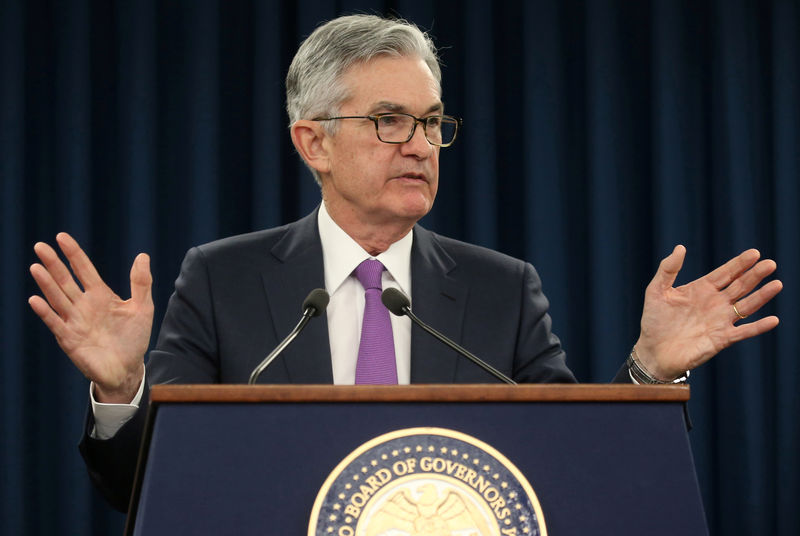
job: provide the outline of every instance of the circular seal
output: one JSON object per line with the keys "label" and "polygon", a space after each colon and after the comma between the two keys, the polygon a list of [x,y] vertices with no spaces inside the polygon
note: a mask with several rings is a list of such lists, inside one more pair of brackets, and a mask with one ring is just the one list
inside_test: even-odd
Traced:
{"label": "circular seal", "polygon": [[531,485],[515,466],[493,447],[467,434],[442,428],[425,427],[399,430],[382,435],[363,444],[345,458],[331,473],[318,493],[311,515],[308,536],[458,536],[546,535],[543,513]]}

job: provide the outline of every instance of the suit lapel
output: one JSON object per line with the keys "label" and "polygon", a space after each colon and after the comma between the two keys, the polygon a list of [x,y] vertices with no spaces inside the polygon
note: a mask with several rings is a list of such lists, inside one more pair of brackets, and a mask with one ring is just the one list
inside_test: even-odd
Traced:
{"label": "suit lapel", "polygon": [[[463,319],[468,292],[466,287],[458,283],[454,277],[457,265],[436,240],[434,234],[417,225],[414,229],[414,240],[411,257],[412,289],[412,309],[419,318],[456,342],[461,342]],[[411,383],[451,383],[455,381],[459,356],[433,337],[413,325],[411,339]]]}
{"label": "suit lapel", "polygon": [[[302,313],[302,303],[313,288],[324,288],[322,251],[317,224],[317,210],[308,216],[288,226],[287,232],[272,249],[270,253],[277,261],[264,271],[263,280],[277,342],[281,341],[294,328]],[[281,359],[290,383],[333,383],[327,323],[327,317],[323,314],[310,320],[304,330],[286,350]],[[277,361],[274,366],[281,366]]]}

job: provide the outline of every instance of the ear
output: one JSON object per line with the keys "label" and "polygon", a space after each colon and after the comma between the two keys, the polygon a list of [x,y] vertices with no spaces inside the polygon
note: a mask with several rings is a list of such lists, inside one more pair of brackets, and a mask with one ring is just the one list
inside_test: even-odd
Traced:
{"label": "ear", "polygon": [[298,120],[291,126],[290,131],[292,141],[297,151],[306,163],[315,170],[320,173],[327,173],[330,169],[330,165],[327,148],[323,142],[328,134],[324,129],[321,123],[317,121],[303,120]]}

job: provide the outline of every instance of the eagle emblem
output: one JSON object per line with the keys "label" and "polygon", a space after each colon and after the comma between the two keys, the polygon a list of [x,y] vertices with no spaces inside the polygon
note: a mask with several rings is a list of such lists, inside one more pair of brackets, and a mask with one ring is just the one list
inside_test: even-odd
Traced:
{"label": "eagle emblem", "polygon": [[366,536],[492,536],[499,534],[496,525],[493,531],[480,514],[456,491],[450,490],[442,495],[433,484],[429,483],[418,487],[415,491],[416,499],[407,488],[395,493],[368,521],[365,532]]}

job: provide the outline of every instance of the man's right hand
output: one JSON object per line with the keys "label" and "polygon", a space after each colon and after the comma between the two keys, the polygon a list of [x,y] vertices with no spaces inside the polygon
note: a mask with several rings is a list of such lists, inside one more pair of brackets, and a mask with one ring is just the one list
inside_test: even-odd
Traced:
{"label": "man's right hand", "polygon": [[39,296],[29,298],[30,306],[55,336],[59,345],[75,365],[87,378],[95,383],[95,399],[104,403],[130,403],[143,380],[144,358],[149,342],[154,312],[151,289],[152,283],[148,255],[141,253],[136,258],[130,271],[131,295],[130,300],[122,300],[102,280],[88,257],[73,238],[66,233],[59,233],[56,239],[72,270],[68,269],[51,246],[41,242],[35,244],[34,251],[43,264],[33,264],[29,270],[47,300]]}

